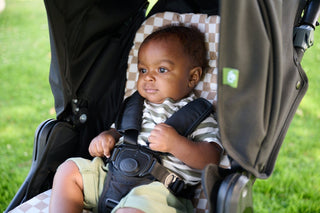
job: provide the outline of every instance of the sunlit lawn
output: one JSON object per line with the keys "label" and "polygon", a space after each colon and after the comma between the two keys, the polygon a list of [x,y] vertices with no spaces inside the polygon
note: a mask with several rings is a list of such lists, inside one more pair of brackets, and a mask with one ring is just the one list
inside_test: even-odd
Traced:
{"label": "sunlit lawn", "polygon": [[4,12],[0,14],[0,160],[0,172],[1,176],[0,181],[0,211],[2,212],[6,207],[22,183],[30,168],[33,149],[33,137],[37,126],[45,119],[55,117],[50,112],[53,106],[53,97],[50,90],[48,79],[50,56],[50,50],[48,38],[48,30],[46,16],[42,0],[27,1],[21,0],[7,0],[7,6]]}

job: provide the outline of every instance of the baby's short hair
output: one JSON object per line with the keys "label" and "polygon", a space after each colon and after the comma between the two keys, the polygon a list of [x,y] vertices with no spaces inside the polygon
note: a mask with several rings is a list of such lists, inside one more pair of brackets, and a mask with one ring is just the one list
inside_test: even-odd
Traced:
{"label": "baby's short hair", "polygon": [[195,67],[200,66],[203,71],[202,77],[205,71],[208,66],[207,54],[207,50],[205,42],[205,37],[203,33],[197,28],[193,26],[188,27],[180,25],[166,25],[158,29],[145,38],[141,46],[151,40],[161,38],[159,39],[165,38],[169,36],[176,36],[179,40],[183,46],[184,50],[190,57],[192,66]]}

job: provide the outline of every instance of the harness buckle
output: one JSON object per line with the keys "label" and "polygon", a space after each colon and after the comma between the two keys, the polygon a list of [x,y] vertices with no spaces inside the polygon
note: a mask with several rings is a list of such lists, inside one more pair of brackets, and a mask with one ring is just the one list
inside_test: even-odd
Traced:
{"label": "harness buckle", "polygon": [[141,177],[148,176],[151,172],[154,166],[158,160],[156,154],[153,153],[146,148],[140,146],[128,144],[124,144],[114,148],[110,161],[119,172],[123,175],[129,177]]}
{"label": "harness buckle", "polygon": [[185,183],[180,177],[173,173],[169,173],[169,174],[165,179],[164,183],[165,187],[169,189],[174,195],[180,195],[183,190],[185,187]]}
{"label": "harness buckle", "polygon": [[111,212],[113,208],[117,205],[118,205],[119,201],[117,201],[113,199],[107,198],[105,202],[105,208],[107,212]]}
{"label": "harness buckle", "polygon": [[165,188],[169,188],[169,185],[176,181],[179,177],[175,174],[173,173],[169,173],[169,175],[165,178],[164,185],[167,187]]}

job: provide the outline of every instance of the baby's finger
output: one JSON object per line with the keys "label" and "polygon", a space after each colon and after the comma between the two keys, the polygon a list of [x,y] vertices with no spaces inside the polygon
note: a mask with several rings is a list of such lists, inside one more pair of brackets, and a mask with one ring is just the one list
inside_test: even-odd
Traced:
{"label": "baby's finger", "polygon": [[94,144],[93,148],[93,152],[94,156],[99,156],[99,157],[103,156],[103,149],[101,145],[101,141],[96,141],[98,142]]}
{"label": "baby's finger", "polygon": [[89,152],[91,156],[96,156],[96,148],[97,150],[96,146],[96,142],[98,141],[94,140],[90,143],[89,148]]}
{"label": "baby's finger", "polygon": [[107,157],[108,159],[110,156],[110,144],[109,146],[110,142],[110,141],[107,140],[103,142],[102,145],[103,151],[103,155]]}

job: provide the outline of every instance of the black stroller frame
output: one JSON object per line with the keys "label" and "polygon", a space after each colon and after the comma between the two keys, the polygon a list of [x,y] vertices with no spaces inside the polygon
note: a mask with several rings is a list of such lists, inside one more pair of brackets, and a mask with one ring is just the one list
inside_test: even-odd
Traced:
{"label": "black stroller frame", "polygon": [[[319,17],[320,0],[248,0],[244,1],[234,0],[159,0],[147,16],[161,12],[168,11],[179,13],[200,13],[221,16],[218,67],[218,92],[217,115],[222,143],[232,162],[232,169],[225,170],[209,164],[203,172],[203,186],[208,199],[210,212],[253,212],[252,187],[256,178],[266,179],[272,174],[278,153],[290,123],[300,102],[307,90],[308,80],[300,64],[304,53],[313,43],[313,33]],[[97,1],[86,0],[82,1],[74,0],[45,0],[49,25],[51,50],[50,83],[55,102],[57,118],[48,120],[39,125],[35,135],[33,161],[29,174],[6,210],[7,212],[36,195],[51,188],[54,174],[58,165],[71,156],[91,158],[87,150],[90,140],[100,132],[109,128],[114,121],[123,99],[126,80],[127,59],[135,33],[146,18],[145,13],[148,4],[147,0]],[[238,76],[236,84],[226,83],[226,75],[232,69]]]}

